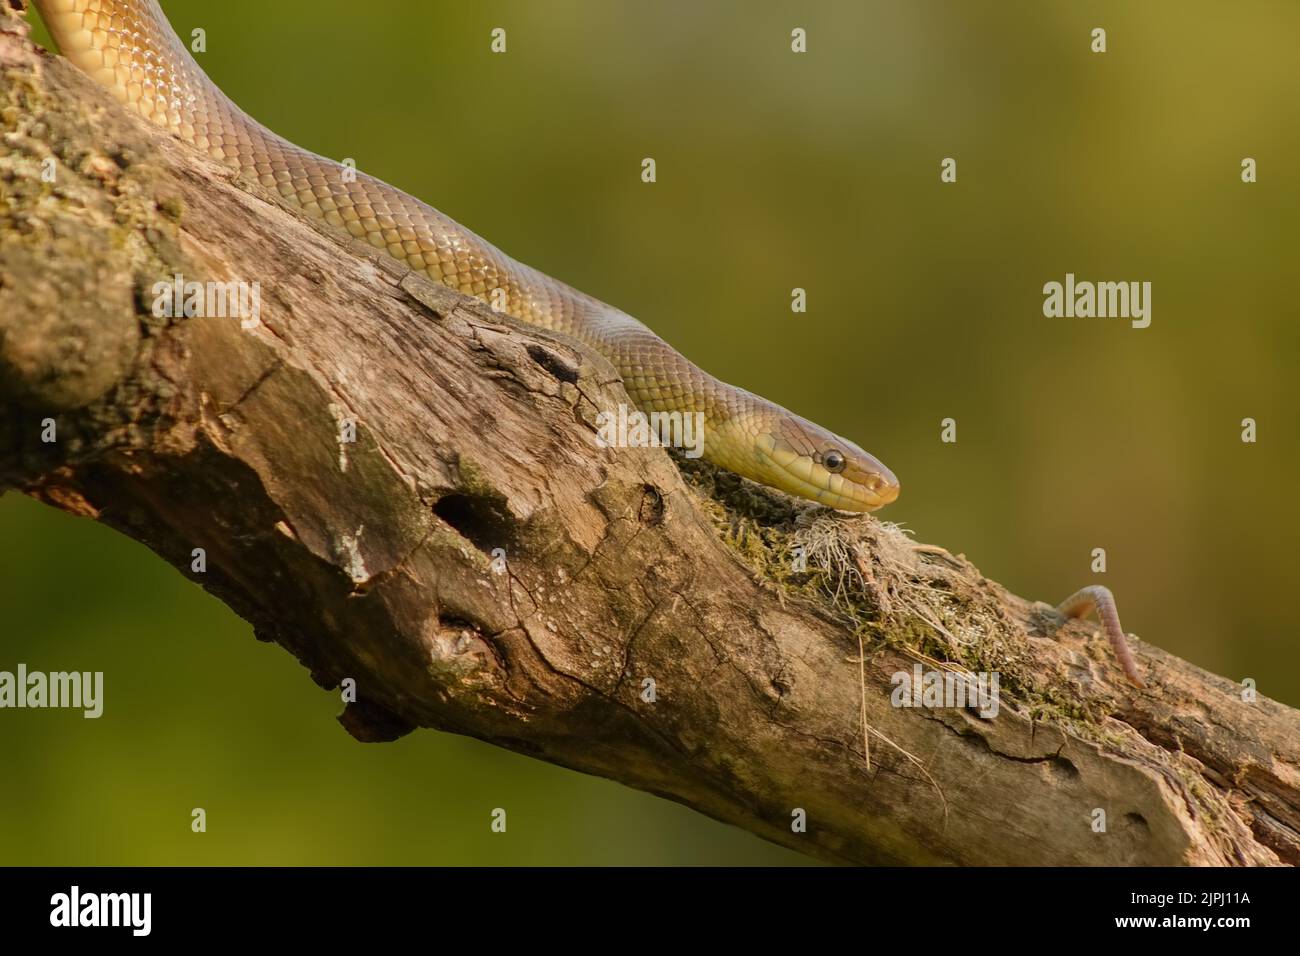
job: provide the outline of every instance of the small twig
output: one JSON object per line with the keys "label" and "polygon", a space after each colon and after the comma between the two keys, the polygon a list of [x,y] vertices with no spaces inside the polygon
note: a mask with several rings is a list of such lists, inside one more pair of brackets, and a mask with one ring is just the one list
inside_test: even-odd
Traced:
{"label": "small twig", "polygon": [[867,719],[866,694],[865,659],[865,647],[860,633],[858,634],[860,675],[860,702],[864,749],[864,757],[867,771],[871,770],[869,743],[869,728]]}

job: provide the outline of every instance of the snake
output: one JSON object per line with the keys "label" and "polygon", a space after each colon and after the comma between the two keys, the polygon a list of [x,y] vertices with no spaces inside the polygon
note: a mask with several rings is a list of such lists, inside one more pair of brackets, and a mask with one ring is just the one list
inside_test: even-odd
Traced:
{"label": "snake", "polygon": [[632,404],[645,416],[692,416],[703,437],[698,454],[715,465],[763,485],[845,512],[870,512],[897,499],[899,480],[877,458],[847,439],[760,396],[724,382],[700,369],[637,319],[516,260],[428,204],[364,172],[305,150],[272,132],[240,109],[204,72],[170,26],[157,0],[35,0],[35,5],[63,55],[135,113],[270,190],[308,216],[341,228],[437,283],[482,300],[514,319],[574,338],[603,355],[614,367]]}

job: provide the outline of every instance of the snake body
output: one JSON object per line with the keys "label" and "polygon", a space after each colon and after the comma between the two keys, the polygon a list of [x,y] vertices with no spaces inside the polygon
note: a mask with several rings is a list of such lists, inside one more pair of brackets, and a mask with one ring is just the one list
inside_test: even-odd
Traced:
{"label": "snake body", "polygon": [[703,413],[703,456],[715,464],[766,485],[845,511],[871,511],[896,499],[899,482],[885,466],[857,445],[759,396],[721,381],[698,368],[636,319],[515,260],[427,204],[379,180],[302,149],[270,131],[239,109],[204,73],[170,27],[156,0],[36,0],[36,6],[64,55],[136,113],[278,193],[289,204],[365,240],[438,283],[486,300],[519,320],[572,336],[601,352],[616,368],[632,401],[643,413]]}

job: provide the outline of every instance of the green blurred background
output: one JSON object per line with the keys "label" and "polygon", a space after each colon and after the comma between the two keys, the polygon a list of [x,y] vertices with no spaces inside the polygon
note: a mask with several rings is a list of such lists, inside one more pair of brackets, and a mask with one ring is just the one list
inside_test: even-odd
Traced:
{"label": "green blurred background", "polygon": [[[1297,436],[1297,184],[1300,4],[1292,2],[659,2],[518,2],[166,0],[177,32],[208,31],[202,65],[245,110],[296,143],[359,166],[439,207],[517,257],[640,317],[701,366],[858,440],[898,472],[904,492],[883,515],[972,558],[984,573],[1027,597],[1055,601],[1097,579],[1115,591],[1128,631],[1289,704],[1300,704],[1295,592]],[[134,542],[11,493],[0,500],[0,668],[105,670],[106,714],[96,722],[67,711],[0,711],[0,864],[801,863],[802,858],[665,801],[452,736],[422,730],[390,746],[357,745],[332,719],[341,706],[280,649],[254,642],[248,625]],[[1153,325],[1139,332],[1120,320],[1044,318],[1041,287],[1069,272],[1082,279],[1152,281]],[[1110,571],[1096,579],[1089,567],[1092,548],[1106,547]],[[207,808],[208,833],[190,833],[190,808]],[[958,420],[958,443],[939,443],[940,419]],[[791,314],[790,290],[808,289],[809,313]],[[790,53],[790,29],[807,29],[809,53]],[[1108,29],[1108,53],[1089,52],[1092,27]],[[491,834],[489,813],[507,807],[509,833]],[[958,159],[958,183],[940,184],[939,162]],[[508,53],[489,53],[489,31],[507,29]],[[1259,183],[1239,181],[1244,156],[1259,161]],[[1240,442],[1240,420],[1259,421],[1259,443]],[[644,156],[657,159],[658,183],[639,181]]]}

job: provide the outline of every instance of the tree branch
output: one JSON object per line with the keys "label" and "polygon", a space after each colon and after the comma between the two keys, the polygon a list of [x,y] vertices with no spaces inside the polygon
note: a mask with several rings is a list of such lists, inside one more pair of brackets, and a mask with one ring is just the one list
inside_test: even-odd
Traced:
{"label": "tree branch", "polygon": [[[298,658],[324,689],[355,679],[358,698],[339,719],[360,740],[389,740],[418,726],[449,730],[655,793],[824,860],[865,863],[1048,864],[1259,864],[1300,861],[1299,714],[1147,645],[1137,651],[1147,690],[1127,684],[1098,629],[1014,596],[944,549],[914,544],[893,526],[803,505],[702,465],[678,466],[663,450],[597,448],[594,415],[628,400],[611,366],[582,346],[499,315],[284,207],[276,197],[129,115],[71,67],[31,46],[20,20],[0,17],[0,484],[112,526],[149,546]],[[891,676],[917,665],[1000,673],[1000,711],[990,720],[969,709],[893,707]],[[180,273],[186,280],[259,282],[262,320],[155,317],[152,287]],[[205,551],[206,571],[192,571],[195,548]]]}

